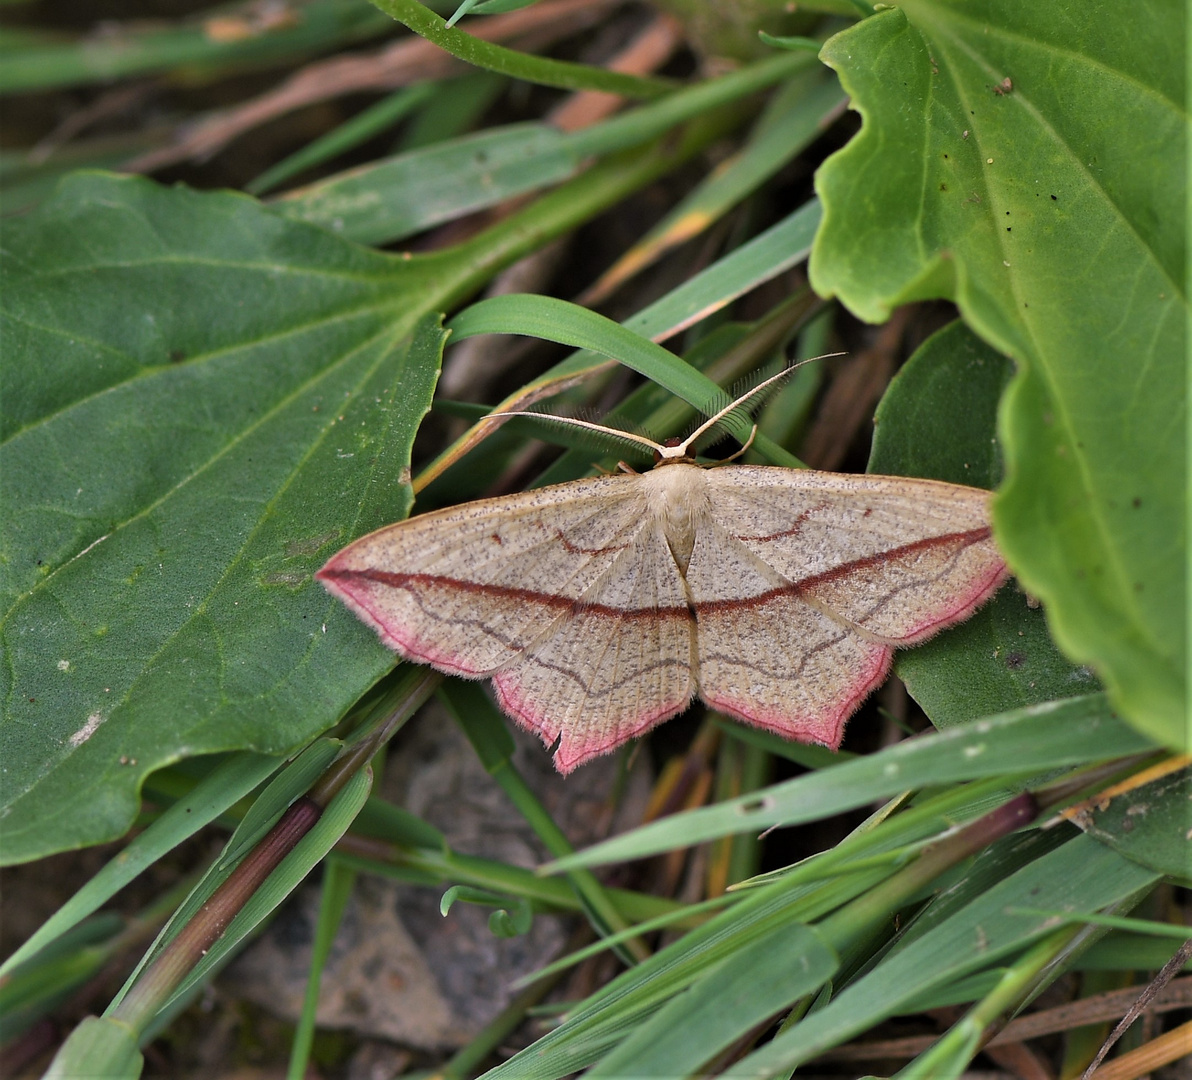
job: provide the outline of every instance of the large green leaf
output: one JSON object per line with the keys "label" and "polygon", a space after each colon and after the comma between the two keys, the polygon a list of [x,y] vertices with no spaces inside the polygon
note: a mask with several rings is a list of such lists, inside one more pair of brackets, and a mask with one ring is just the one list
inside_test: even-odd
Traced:
{"label": "large green leaf", "polygon": [[826,213],[811,263],[812,282],[868,320],[882,320],[895,305],[921,297],[952,297],[975,332],[1019,364],[1000,416],[1008,479],[994,507],[998,540],[1027,591],[1043,600],[1054,637],[1071,657],[1096,669],[1131,722],[1173,744],[1184,738],[1184,344],[1187,304],[1184,289],[1184,172],[1185,116],[1182,8],[1169,2],[1108,9],[1094,5],[1060,8],[1017,0],[909,0],[831,39],[821,55],[837,72],[865,121],[861,134],[820,169],[817,185]]}
{"label": "large green leaf", "polygon": [[5,860],[109,838],[128,827],[143,774],[179,757],[233,748],[286,752],[323,729],[393,661],[355,619],[311,582],[311,574],[343,541],[409,511],[409,444],[432,394],[443,336],[434,316],[410,339],[428,294],[410,263],[355,247],[312,227],[285,221],[246,198],[167,189],[139,180],[94,175],[74,177],[33,217],[6,230],[2,435],[3,561],[0,571],[5,712],[0,732]]}

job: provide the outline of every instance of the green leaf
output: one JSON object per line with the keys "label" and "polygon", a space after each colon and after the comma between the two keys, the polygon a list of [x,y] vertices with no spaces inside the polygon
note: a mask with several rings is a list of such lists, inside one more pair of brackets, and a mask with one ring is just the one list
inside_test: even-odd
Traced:
{"label": "green leaf", "polygon": [[343,743],[325,737],[316,741],[294,760],[281,769],[257,797],[225,845],[218,859],[212,863],[172,915],[113,1000],[112,1006],[119,1004],[145,968],[156,958],[231,874],[239,862],[265,835],[295,799],[304,794],[343,749]]}
{"label": "green leaf", "polygon": [[1192,768],[1184,768],[1098,802],[1075,818],[1074,822],[1088,834],[1132,860],[1186,882],[1192,881],[1192,851],[1189,846],[1189,807],[1192,803]]}
{"label": "green leaf", "polygon": [[141,1075],[143,1061],[135,1034],[126,1023],[110,1019],[91,1016],[85,1019],[75,1028],[55,1056],[45,1074],[45,1080],[72,1080],[84,1076],[98,1080],[133,1080]]}
{"label": "green leaf", "polygon": [[1109,11],[1087,5],[1067,10],[1015,0],[960,4],[943,0],[910,0],[830,39],[821,55],[839,74],[864,122],[860,135],[821,168],[816,183],[826,214],[811,262],[812,283],[868,320],[882,320],[895,305],[926,296],[953,298],[972,329],[1019,365],[1000,417],[1008,478],[994,506],[998,540],[1025,588],[1043,601],[1054,637],[1067,654],[1097,671],[1130,722],[1174,745],[1185,739],[1184,674],[1185,414],[1184,151],[1186,128],[1182,9],[1172,3]]}
{"label": "green leaf", "polygon": [[165,189],[138,179],[78,174],[33,216],[6,229],[0,485],[7,512],[1,525],[0,599],[5,713],[0,728],[5,820],[3,859],[11,861],[117,836],[134,816],[140,777],[177,757],[244,747],[276,755],[316,735],[392,663],[392,658],[352,616],[311,581],[312,572],[344,541],[409,511],[409,446],[432,393],[443,336],[433,315],[410,337],[428,297],[418,266],[352,246],[314,228],[284,221],[245,197]]}
{"label": "green leaf", "polygon": [[[869,472],[921,476],[991,489],[1001,480],[1002,462],[995,431],[997,402],[1013,374],[1011,362],[977,338],[959,319],[927,340],[893,379],[877,411]],[[1042,610],[1012,584],[1008,584],[972,618],[914,649],[896,654],[896,670],[937,728],[1057,698],[1077,696],[1099,688],[1091,672],[1065,658],[1052,642]]]}

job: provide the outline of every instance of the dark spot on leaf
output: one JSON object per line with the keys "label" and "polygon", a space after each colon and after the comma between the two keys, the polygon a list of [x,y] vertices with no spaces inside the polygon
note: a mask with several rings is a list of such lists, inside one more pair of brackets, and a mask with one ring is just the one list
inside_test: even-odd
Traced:
{"label": "dark spot on leaf", "polygon": [[1057,196],[1053,194],[1049,197],[1054,201],[1057,201]]}
{"label": "dark spot on leaf", "polygon": [[32,697],[28,698],[29,703],[36,703],[36,698]]}
{"label": "dark spot on leaf", "polygon": [[941,183],[939,187],[940,192],[941,191],[947,191],[946,183]]}
{"label": "dark spot on leaf", "polygon": [[174,349],[169,352],[168,356],[170,363],[180,363],[186,359],[186,355],[184,351],[179,349]]}
{"label": "dark spot on leaf", "polygon": [[1131,505],[1135,508],[1140,508],[1141,504],[1141,499],[1138,497],[1133,497]]}
{"label": "dark spot on leaf", "polygon": [[758,813],[770,807],[772,799],[765,797],[750,800],[740,805],[739,812],[745,814]]}
{"label": "dark spot on leaf", "polygon": [[1007,669],[1011,671],[1015,671],[1020,669],[1025,666],[1027,658],[1022,652],[1012,651],[1006,655],[1004,662]]}

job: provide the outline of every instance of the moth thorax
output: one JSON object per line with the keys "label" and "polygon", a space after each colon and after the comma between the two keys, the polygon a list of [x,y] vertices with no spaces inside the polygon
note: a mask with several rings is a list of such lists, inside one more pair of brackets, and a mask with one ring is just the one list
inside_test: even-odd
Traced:
{"label": "moth thorax", "polygon": [[686,575],[694,545],[699,523],[706,519],[708,508],[707,480],[704,471],[695,465],[672,463],[669,467],[656,469],[643,477],[648,486],[650,511],[658,521],[669,548],[681,572]]}

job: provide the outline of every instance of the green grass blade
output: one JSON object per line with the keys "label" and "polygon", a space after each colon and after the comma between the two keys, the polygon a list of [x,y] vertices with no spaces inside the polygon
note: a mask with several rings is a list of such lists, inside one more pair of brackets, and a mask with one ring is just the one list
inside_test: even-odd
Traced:
{"label": "green grass blade", "polygon": [[681,992],[711,969],[763,934],[810,921],[841,906],[888,877],[889,869],[863,871],[825,883],[792,886],[783,882],[757,890],[732,908],[716,916],[637,966],[627,970],[576,1008],[560,1027],[485,1075],[486,1080],[552,1080],[590,1064],[676,994]]}
{"label": "green grass blade", "polygon": [[112,859],[0,966],[0,977],[32,956],[92,913],[160,857],[216,818],[259,785],[278,769],[278,759],[244,752],[233,756],[221,763],[184,798],[175,803],[127,845],[118,858]]}
{"label": "green grass blade", "polygon": [[582,159],[569,148],[563,136],[547,124],[524,123],[483,131],[405,153],[362,169],[356,169],[287,194],[272,205],[277,211],[292,219],[317,224],[355,242],[374,244],[388,243],[513,197],[564,181],[578,172]]}
{"label": "green grass blade", "polygon": [[[515,124],[443,141],[446,124],[439,120],[434,141],[416,122],[411,147],[396,156],[325,179],[285,196],[273,205],[286,216],[321,225],[357,242],[375,244],[391,242],[431,226],[559,182],[576,174],[590,158],[642,145],[686,122],[737,100],[800,69],[786,57],[781,64],[770,60],[717,79],[702,82],[585,130],[567,135],[544,123]],[[455,88],[450,85],[427,104],[427,128],[443,110],[461,111],[452,99]],[[472,100],[491,89],[456,79]]]}
{"label": "green grass blade", "polygon": [[673,84],[666,80],[643,78],[612,72],[602,68],[544,58],[485,42],[457,29],[448,27],[445,20],[414,0],[371,0],[381,10],[429,41],[469,64],[530,82],[569,90],[596,90],[632,98],[655,97],[672,89]]}
{"label": "green grass blade", "polygon": [[723,1075],[743,1079],[775,1076],[902,1011],[904,1004],[916,996],[1028,946],[1054,929],[1054,923],[1044,917],[1009,915],[1006,910],[1028,898],[1046,897],[1046,906],[1074,905],[1096,909],[1122,903],[1153,885],[1160,877],[1080,835],[985,891],[921,939],[884,962],[836,995],[827,1005],[730,1068]]}
{"label": "green grass blade", "polygon": [[[512,294],[482,300],[451,320],[447,327],[460,340],[483,333],[524,334],[573,346],[613,358],[653,380],[707,415],[719,409],[724,397],[723,390],[700,372],[660,346],[619,324],[593,311],[556,298],[529,294]],[[798,467],[797,459],[775,444],[758,436],[753,445],[775,463]],[[749,439],[749,425],[742,419],[734,417],[724,421],[742,443]]]}
{"label": "green grass blade", "polygon": [[277,187],[300,172],[321,164],[357,146],[397,123],[433,95],[436,88],[434,84],[425,83],[401,88],[274,165],[244,187],[251,194],[260,195]]}
{"label": "green grass blade", "polygon": [[228,875],[245,853],[260,840],[290,804],[307,790],[339,754],[342,745],[337,740],[321,739],[305,750],[298,758],[283,769],[254,801],[252,806],[226,844],[220,856],[206,872],[145,954],[112,1002],[112,1007],[118,1004],[141,972],[199,909]]}
{"label": "green grass blade", "polygon": [[824,943],[812,927],[797,925],[783,927],[744,946],[707,972],[683,994],[677,995],[585,1075],[592,1077],[623,1078],[627,1076],[668,1078],[695,1073],[702,1064],[768,1018],[805,995],[813,994],[835,974],[840,962],[834,950]]}
{"label": "green grass blade", "polygon": [[75,1028],[55,1056],[44,1076],[44,1080],[76,1080],[80,1077],[87,1077],[91,1080],[134,1080],[141,1075],[143,1061],[135,1034],[127,1024],[106,1018],[88,1017]]}
{"label": "green grass blade", "polygon": [[[347,830],[367,798],[372,783],[371,770],[363,770],[354,776],[330,804],[314,826],[300,841],[234,918],[223,935],[179,985],[171,997],[171,1001],[184,996],[230,953],[281,903],[290,895]],[[169,1000],[160,1007],[162,1012],[171,1006]]]}
{"label": "green grass blade", "polygon": [[897,744],[876,754],[806,776],[722,804],[666,818],[543,868],[552,871],[638,858],[731,834],[819,819],[911,788],[1005,775],[1022,775],[1025,766],[1035,773],[1143,752],[1154,745],[1115,716],[1103,695],[1090,695],[1015,711]]}
{"label": "green grass blade", "polygon": [[0,72],[0,94],[85,84],[157,72],[213,77],[225,70],[278,62],[334,48],[338,44],[375,36],[387,31],[386,19],[357,0],[315,0],[302,6],[300,17],[288,25],[230,41],[218,41],[202,18],[166,26],[123,24],[114,32],[66,43],[30,43],[6,53]]}
{"label": "green grass blade", "polygon": [[306,1073],[314,1037],[321,979],[346,907],[356,881],[356,871],[346,867],[331,855],[326,861],[308,979],[302,1008],[295,1031],[287,1071],[287,1080],[302,1080]]}

